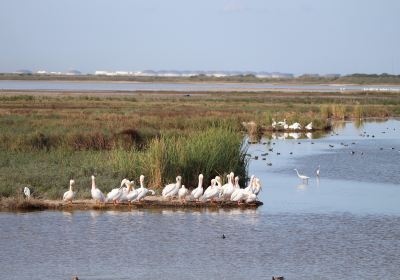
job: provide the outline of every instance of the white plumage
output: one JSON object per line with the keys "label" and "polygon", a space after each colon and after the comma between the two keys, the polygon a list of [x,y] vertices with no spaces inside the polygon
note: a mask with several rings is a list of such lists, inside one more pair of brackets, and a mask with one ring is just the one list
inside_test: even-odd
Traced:
{"label": "white plumage", "polygon": [[95,176],[92,175],[92,184],[91,193],[92,197],[95,201],[97,203],[99,202],[104,203],[105,201],[105,197],[101,190],[96,187],[95,182]]}
{"label": "white plumage", "polygon": [[185,185],[181,185],[183,186],[179,189],[178,194],[178,196],[180,200],[185,200],[186,202],[186,197],[188,194],[189,193],[187,187],[186,189]]}
{"label": "white plumage", "polygon": [[300,123],[294,122],[296,123],[294,123],[288,127],[290,128],[288,129],[299,130],[301,129],[301,127]]}
{"label": "white plumage", "polygon": [[299,173],[297,169],[293,169],[296,171],[297,175],[304,183],[305,180],[308,185],[308,181],[309,177],[305,175],[299,174]]}
{"label": "white plumage", "polygon": [[192,190],[191,194],[194,199],[199,200],[199,199],[203,194],[203,189],[202,185],[203,181],[203,174],[200,174],[199,177],[198,183],[198,187]]}
{"label": "white plumage", "polygon": [[31,195],[31,192],[29,188],[28,187],[24,187],[24,193],[27,199],[28,198],[29,199]]}
{"label": "white plumage", "polygon": [[165,198],[171,198],[175,197],[178,193],[181,186],[181,176],[177,176],[176,179],[176,183],[169,184],[165,186],[162,192],[162,196]]}
{"label": "white plumage", "polygon": [[255,178],[252,190],[253,191],[251,192],[257,196],[261,190],[262,189],[260,180],[259,178]]}
{"label": "white plumage", "polygon": [[106,202],[112,201],[114,205],[115,204],[118,204],[121,197],[123,193],[123,188],[126,182],[129,182],[129,180],[125,179],[124,178],[121,182],[120,186],[119,188],[115,188],[110,191],[107,195],[106,200]]}
{"label": "white plumage", "polygon": [[232,171],[227,177],[228,181],[227,184],[223,185],[222,188],[222,198],[225,200],[229,200],[231,196],[234,191],[234,186],[233,182],[234,178],[234,174]]}
{"label": "white plumage", "polygon": [[153,195],[155,195],[155,192],[152,190],[148,189],[144,187],[144,175],[141,175],[140,178],[140,189],[139,187],[137,191],[138,193],[136,200],[139,201],[140,201],[145,198],[148,194],[149,193]]}
{"label": "white plumage", "polygon": [[64,193],[63,197],[63,201],[70,201],[68,202],[72,203],[72,201],[75,195],[75,192],[73,190],[73,186],[75,182],[75,181],[71,179],[69,185],[69,189],[68,191]]}
{"label": "white plumage", "polygon": [[209,200],[210,199],[212,200],[218,197],[220,192],[218,187],[216,185],[216,180],[214,179],[211,180],[211,185],[207,188],[203,195],[202,200],[205,201]]}

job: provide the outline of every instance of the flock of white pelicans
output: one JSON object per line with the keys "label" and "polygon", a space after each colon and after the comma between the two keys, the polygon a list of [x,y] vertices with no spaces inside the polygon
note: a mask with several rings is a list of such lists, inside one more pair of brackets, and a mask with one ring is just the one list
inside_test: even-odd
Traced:
{"label": "flock of white pelicans", "polygon": [[[290,125],[286,122],[286,119],[283,120],[285,121],[276,122],[273,118],[272,120],[272,124],[271,126],[275,129],[294,130],[302,130],[303,128],[300,123],[296,122]],[[309,130],[309,131],[313,130],[313,125],[311,121],[310,123],[305,126],[304,127],[305,130]]]}
{"label": "flock of white pelicans", "polygon": [[[257,196],[262,189],[260,179],[252,175],[249,183],[246,188],[239,187],[239,176],[234,177],[234,173],[232,171],[227,177],[227,183],[222,185],[221,177],[217,176],[211,180],[210,186],[203,190],[203,173],[198,176],[198,186],[190,192],[182,183],[182,176],[176,176],[176,182],[171,184],[166,185],[162,191],[162,198],[170,200],[176,198],[183,202],[189,201],[204,202],[209,201],[213,202],[217,201],[233,201],[239,204],[244,203],[250,203],[257,200]],[[145,187],[144,182],[145,176],[141,175],[139,180],[141,186],[135,190],[135,182],[127,179],[122,179],[120,187],[112,189],[106,196],[96,185],[94,176],[91,177],[92,181],[91,193],[93,200],[97,203],[103,203],[112,202],[113,204],[126,203],[130,203],[136,201],[142,201],[147,195],[155,195],[154,191]],[[75,181],[70,179],[69,190],[63,194],[63,201],[72,203],[76,193],[74,190]],[[27,197],[31,197],[29,188],[25,187],[24,192]]]}

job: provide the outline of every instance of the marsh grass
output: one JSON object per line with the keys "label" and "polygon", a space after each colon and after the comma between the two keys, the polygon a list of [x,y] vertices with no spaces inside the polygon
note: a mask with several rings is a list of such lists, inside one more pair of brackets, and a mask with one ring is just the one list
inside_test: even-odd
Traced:
{"label": "marsh grass", "polygon": [[190,188],[197,186],[198,174],[203,173],[206,182],[217,175],[224,175],[231,171],[235,172],[245,182],[247,171],[246,147],[242,145],[242,136],[232,129],[220,128],[211,128],[204,131],[194,132],[184,136],[163,136],[151,140],[146,148],[141,151],[135,150],[131,150],[127,152],[120,149],[113,150],[111,154],[111,162],[116,170],[123,170],[124,173],[133,178],[138,178],[142,173],[146,176],[148,186],[159,191],[165,184],[174,182],[177,175],[182,176],[183,183]]}

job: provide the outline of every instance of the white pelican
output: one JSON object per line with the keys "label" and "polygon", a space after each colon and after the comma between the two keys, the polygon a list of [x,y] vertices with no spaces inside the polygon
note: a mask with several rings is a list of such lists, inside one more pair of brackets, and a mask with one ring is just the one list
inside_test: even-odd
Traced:
{"label": "white pelican", "polygon": [[241,189],[239,185],[239,177],[237,177],[239,176],[235,177],[234,190],[232,194],[230,199],[232,200],[232,198],[236,196],[239,191],[240,193]]}
{"label": "white pelican", "polygon": [[176,183],[169,184],[165,186],[162,192],[162,196],[165,198],[171,198],[175,197],[178,193],[181,186],[181,176],[177,176],[176,179]]}
{"label": "white pelican", "polygon": [[257,195],[253,193],[248,192],[244,194],[246,195],[245,201],[246,203],[250,203],[256,201],[257,199]]}
{"label": "white pelican", "polygon": [[251,175],[250,180],[247,187],[244,189],[247,191],[249,191],[253,192],[254,181],[255,177],[254,175]]}
{"label": "white pelican", "polygon": [[151,195],[155,195],[155,192],[153,190],[145,188],[144,185],[144,175],[141,175],[140,178],[140,188],[138,188],[137,193],[138,191],[138,195],[136,199],[138,201],[140,201],[146,197],[148,193],[151,193]]}
{"label": "white pelican", "polygon": [[220,176],[216,176],[215,178],[217,187],[220,193],[221,195],[223,191],[223,188],[221,178]]}
{"label": "white pelican", "polygon": [[259,178],[255,178],[253,186],[252,193],[256,195],[257,196],[262,189],[260,180]]}
{"label": "white pelican", "polygon": [[198,187],[192,190],[191,194],[194,199],[199,200],[200,196],[201,197],[203,193],[203,186],[202,188],[203,180],[203,174],[200,174],[199,177],[198,183]]}
{"label": "white pelican", "polygon": [[186,201],[186,197],[188,194],[189,193],[187,187],[186,189],[185,185],[181,185],[183,186],[179,189],[178,194],[179,199],[182,200]]}
{"label": "white pelican", "polygon": [[312,130],[313,129],[313,125],[311,121],[310,123],[305,126],[305,129],[308,130]]}
{"label": "white pelican", "polygon": [[63,201],[69,201],[72,205],[72,201],[75,195],[75,192],[73,190],[73,186],[75,182],[75,181],[71,179],[69,185],[69,191],[65,192],[63,196]]}
{"label": "white pelican", "polygon": [[211,180],[211,185],[206,189],[203,195],[202,200],[206,201],[210,199],[212,202],[214,198],[218,197],[219,193],[220,193],[219,189],[216,185],[216,180],[214,179]]}
{"label": "white pelican", "polygon": [[229,200],[234,190],[234,186],[233,182],[234,178],[234,173],[232,172],[227,176],[228,180],[227,184],[223,185],[222,188],[222,198],[225,199]]}
{"label": "white pelican", "polygon": [[279,126],[283,126],[287,125],[286,120],[285,118],[284,121],[281,121],[277,123]]}
{"label": "white pelican", "polygon": [[27,199],[28,198],[29,199],[31,195],[31,192],[29,188],[28,187],[24,187],[24,193]]}
{"label": "white pelican", "polygon": [[318,165],[318,167],[316,171],[316,176],[319,177],[320,175],[320,165]]}
{"label": "white pelican", "polygon": [[[239,206],[243,200],[244,201],[247,203],[253,202],[257,199],[257,195],[248,190],[242,189],[238,188],[240,189],[236,189],[234,193],[233,193],[230,200],[238,203]],[[237,176],[235,179],[238,183],[239,179]]]}
{"label": "white pelican", "polygon": [[288,129],[299,130],[302,128],[300,124],[300,123],[294,122],[296,123],[294,123],[288,127],[290,128]]}
{"label": "white pelican", "polygon": [[128,195],[131,191],[131,190],[135,183],[133,182],[135,181],[130,181],[127,179],[125,180],[123,180],[126,187],[123,187],[122,189],[122,193],[119,199],[120,202],[129,202]]}
{"label": "white pelican", "polygon": [[119,188],[115,188],[110,191],[107,195],[106,200],[106,202],[112,201],[114,205],[119,203],[119,201],[123,193],[123,188],[126,182],[129,182],[129,180],[125,179],[123,179]]}
{"label": "white pelican", "polygon": [[95,201],[97,203],[99,202],[104,203],[105,201],[105,197],[103,193],[102,193],[100,189],[96,188],[95,181],[95,177],[93,174],[91,177],[92,181],[92,185],[91,192],[92,197]]}
{"label": "white pelican", "polygon": [[296,171],[298,177],[304,182],[305,181],[308,185],[308,181],[309,177],[308,176],[299,174],[298,170],[297,169],[293,169]]}
{"label": "white pelican", "polygon": [[272,127],[275,128],[276,128],[277,123],[276,122],[273,118],[272,121]]}
{"label": "white pelican", "polygon": [[134,181],[130,181],[129,183],[127,182],[128,187],[126,195],[126,198],[129,204],[133,201],[138,197],[138,192],[134,187]]}

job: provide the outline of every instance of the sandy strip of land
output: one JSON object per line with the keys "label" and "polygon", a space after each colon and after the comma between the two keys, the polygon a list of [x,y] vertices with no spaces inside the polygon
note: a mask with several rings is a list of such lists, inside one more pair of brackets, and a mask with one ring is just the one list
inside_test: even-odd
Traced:
{"label": "sandy strip of land", "polygon": [[126,203],[122,203],[114,205],[113,203],[97,203],[92,200],[75,200],[71,203],[58,200],[13,198],[4,198],[0,199],[0,211],[23,211],[46,210],[119,210],[142,209],[218,209],[220,208],[225,209],[240,208],[245,209],[252,208],[256,208],[264,204],[262,202],[258,201],[251,203],[246,203],[238,204],[237,202],[225,201],[217,201],[213,202],[209,201],[205,202],[187,201],[180,201],[175,199],[171,200],[167,200],[159,196],[150,196],[139,202],[134,202],[130,204]]}

